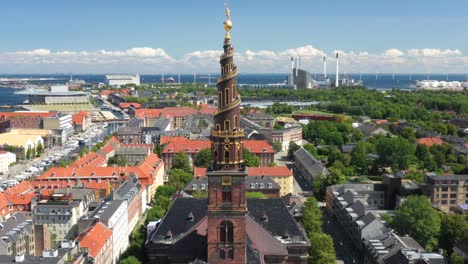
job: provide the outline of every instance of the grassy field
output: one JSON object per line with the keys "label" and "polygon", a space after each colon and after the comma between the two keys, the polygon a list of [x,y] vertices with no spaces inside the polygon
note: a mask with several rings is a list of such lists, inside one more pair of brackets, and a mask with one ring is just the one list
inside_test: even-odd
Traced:
{"label": "grassy field", "polygon": [[84,111],[94,110],[92,106],[88,104],[78,104],[74,105],[68,104],[56,104],[52,105],[27,105],[26,107],[34,111],[72,111],[72,112],[85,110]]}

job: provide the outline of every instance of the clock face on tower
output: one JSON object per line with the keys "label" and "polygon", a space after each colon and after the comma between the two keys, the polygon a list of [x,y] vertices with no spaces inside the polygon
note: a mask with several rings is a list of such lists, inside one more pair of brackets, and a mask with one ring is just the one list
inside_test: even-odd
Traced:
{"label": "clock face on tower", "polygon": [[232,177],[230,176],[222,176],[222,181],[221,179],[222,186],[231,186],[232,184]]}

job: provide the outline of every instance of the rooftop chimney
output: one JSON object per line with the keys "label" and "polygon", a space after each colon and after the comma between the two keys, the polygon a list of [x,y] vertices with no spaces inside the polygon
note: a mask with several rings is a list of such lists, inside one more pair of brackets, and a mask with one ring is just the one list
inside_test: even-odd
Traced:
{"label": "rooftop chimney", "polygon": [[326,57],[324,55],[323,60],[323,69],[324,79],[326,79],[327,75],[326,61]]}

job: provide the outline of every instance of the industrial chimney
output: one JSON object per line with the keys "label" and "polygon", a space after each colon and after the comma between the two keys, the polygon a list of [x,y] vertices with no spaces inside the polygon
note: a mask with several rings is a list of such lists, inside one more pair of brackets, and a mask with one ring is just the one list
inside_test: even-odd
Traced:
{"label": "industrial chimney", "polygon": [[326,61],[326,56],[324,56],[323,59],[323,69],[324,79],[328,78],[327,77]]}
{"label": "industrial chimney", "polygon": [[294,76],[294,57],[291,57],[291,73],[289,83],[290,81],[290,85],[293,85],[294,84],[293,80]]}
{"label": "industrial chimney", "polygon": [[337,51],[336,56],[336,72],[335,87],[338,87],[339,85],[339,55]]}

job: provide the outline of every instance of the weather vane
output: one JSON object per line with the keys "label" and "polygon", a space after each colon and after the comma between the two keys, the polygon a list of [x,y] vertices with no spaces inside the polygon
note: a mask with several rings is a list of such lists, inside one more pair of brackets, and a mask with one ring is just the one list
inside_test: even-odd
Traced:
{"label": "weather vane", "polygon": [[230,19],[230,10],[226,1],[225,0],[224,4],[226,8],[225,15],[226,13],[226,20],[224,22],[224,28],[226,32],[225,40],[226,39],[230,39],[230,29],[231,31],[233,24],[232,26],[232,21]]}

